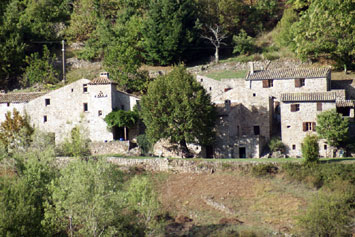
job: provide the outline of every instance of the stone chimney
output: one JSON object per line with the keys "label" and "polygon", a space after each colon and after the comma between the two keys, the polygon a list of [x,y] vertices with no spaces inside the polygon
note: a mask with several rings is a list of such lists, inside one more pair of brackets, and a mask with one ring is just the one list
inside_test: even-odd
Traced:
{"label": "stone chimney", "polygon": [[101,72],[100,74],[100,78],[107,79],[109,79],[109,73],[107,72]]}
{"label": "stone chimney", "polygon": [[254,74],[254,63],[253,62],[249,62],[250,70],[250,75]]}

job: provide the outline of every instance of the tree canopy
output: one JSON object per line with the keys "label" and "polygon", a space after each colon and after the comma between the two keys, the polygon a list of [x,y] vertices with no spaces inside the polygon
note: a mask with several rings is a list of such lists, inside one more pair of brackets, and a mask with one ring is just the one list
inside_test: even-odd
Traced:
{"label": "tree canopy", "polygon": [[177,143],[186,148],[186,143],[196,143],[206,145],[211,144],[214,138],[214,134],[213,130],[215,122],[215,109],[210,100],[210,96],[206,92],[204,88],[191,76],[182,65],[176,67],[168,75],[159,77],[149,85],[148,90],[146,95],[142,97],[141,106],[141,114],[143,121],[146,126],[146,132],[150,140],[154,142],[162,138],[168,138],[172,142]]}
{"label": "tree canopy", "polygon": [[349,123],[347,118],[343,118],[341,114],[337,113],[336,110],[329,110],[321,113],[322,114],[317,115],[317,123],[316,130],[320,137],[326,139],[329,145],[333,146],[338,147],[344,144],[348,137],[348,133]]}

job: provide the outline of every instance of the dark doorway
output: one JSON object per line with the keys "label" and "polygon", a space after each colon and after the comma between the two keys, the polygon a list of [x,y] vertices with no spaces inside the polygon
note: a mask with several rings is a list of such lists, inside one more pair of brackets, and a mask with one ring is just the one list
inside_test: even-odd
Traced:
{"label": "dark doorway", "polygon": [[240,147],[239,150],[239,158],[246,158],[246,148],[244,147]]}
{"label": "dark doorway", "polygon": [[124,129],[123,127],[119,127],[115,126],[112,128],[113,138],[115,140],[119,140],[124,139]]}
{"label": "dark doorway", "polygon": [[214,151],[213,150],[213,146],[206,146],[206,158],[213,158]]}

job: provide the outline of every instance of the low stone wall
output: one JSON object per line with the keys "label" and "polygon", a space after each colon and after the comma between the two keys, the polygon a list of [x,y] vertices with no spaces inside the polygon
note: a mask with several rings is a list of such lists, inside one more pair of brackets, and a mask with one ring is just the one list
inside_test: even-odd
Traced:
{"label": "low stone wall", "polygon": [[89,148],[92,155],[96,155],[115,154],[120,154],[125,155],[129,153],[130,143],[129,141],[113,141],[109,142],[94,142],[90,143]]}

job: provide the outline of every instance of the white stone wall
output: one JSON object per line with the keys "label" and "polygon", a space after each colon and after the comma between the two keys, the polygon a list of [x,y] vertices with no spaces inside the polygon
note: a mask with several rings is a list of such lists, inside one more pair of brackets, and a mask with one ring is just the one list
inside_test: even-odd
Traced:
{"label": "white stone wall", "polygon": [[[281,135],[282,141],[286,146],[286,153],[291,157],[302,157],[301,145],[305,137],[308,133],[312,134],[316,134],[316,132],[309,131],[305,132],[303,130],[303,122],[316,122],[316,116],[323,111],[337,108],[335,102],[322,102],[322,111],[317,111],[317,102],[297,102],[293,103],[287,102],[285,103],[281,103]],[[329,156],[329,151],[330,147],[328,145],[326,151],[324,148],[324,141],[320,141],[320,156]],[[291,112],[291,104],[299,104],[299,111]],[[292,145],[296,145],[295,149],[293,149]]]}
{"label": "white stone wall", "polygon": [[305,85],[299,88],[295,87],[295,79],[283,79],[273,80],[273,87],[263,88],[263,80],[253,80],[247,81],[247,87],[256,93],[261,93],[276,97],[277,101],[280,97],[280,93],[291,93],[314,92],[324,92],[330,89],[329,83],[330,79],[326,78],[317,78],[313,79],[305,78]]}
{"label": "white stone wall", "polygon": [[139,101],[139,98],[120,91],[116,91],[115,93],[113,105],[113,108],[119,109],[123,109],[127,111],[129,110],[133,110],[134,106],[138,103],[136,102]]}
{"label": "white stone wall", "polygon": [[4,121],[5,121],[5,116],[8,111],[13,112],[13,109],[15,109],[20,112],[20,114],[24,115],[24,108],[26,103],[0,103],[0,123]]}

